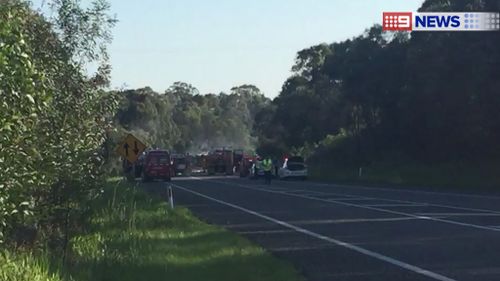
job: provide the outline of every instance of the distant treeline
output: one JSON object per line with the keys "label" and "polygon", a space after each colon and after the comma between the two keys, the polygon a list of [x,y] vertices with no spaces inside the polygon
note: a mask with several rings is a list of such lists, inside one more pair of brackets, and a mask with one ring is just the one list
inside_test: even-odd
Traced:
{"label": "distant treeline", "polygon": [[[500,32],[425,32],[401,33],[383,32],[381,26],[375,25],[359,36],[342,42],[312,46],[298,52],[292,75],[284,84],[281,93],[272,103],[268,110],[258,115],[260,143],[264,149],[271,151],[277,148],[288,150],[293,148],[305,154],[360,166],[369,165],[374,161],[396,158],[428,163],[485,159],[499,159],[500,153]],[[419,11],[500,11],[500,1],[472,0],[454,1],[426,0]]]}
{"label": "distant treeline", "polygon": [[[399,32],[383,32],[380,25],[374,25],[361,35],[345,41],[309,47],[298,52],[291,76],[284,83],[280,94],[272,101],[264,97],[257,87],[248,85],[233,88],[230,93],[201,95],[192,85],[179,82],[160,95],[147,88],[120,92],[121,106],[117,118],[120,130],[132,131],[150,143],[180,151],[201,151],[224,145],[254,149],[263,154],[279,155],[293,153],[319,158],[328,156],[331,161],[356,166],[365,166],[374,161],[406,160],[429,163],[499,158],[500,124],[500,32]],[[419,11],[500,11],[500,2],[481,0],[448,1],[426,0]]]}
{"label": "distant treeline", "polygon": [[195,153],[206,152],[214,148],[223,147],[241,148],[253,151],[258,141],[253,131],[254,122],[256,114],[269,105],[271,101],[263,95],[258,88],[252,85],[244,85],[232,88],[230,93],[211,94],[201,95],[196,88],[186,83],[176,82],[163,93],[157,93],[148,87],[135,90],[125,90],[116,93],[120,101],[120,107],[116,117],[118,133],[114,138],[115,142],[127,132],[131,132],[150,146],[164,148],[182,153],[186,152]]}

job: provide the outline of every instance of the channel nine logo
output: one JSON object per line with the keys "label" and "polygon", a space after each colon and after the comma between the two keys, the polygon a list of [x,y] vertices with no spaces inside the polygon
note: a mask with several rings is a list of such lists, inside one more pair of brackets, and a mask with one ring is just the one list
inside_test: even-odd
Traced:
{"label": "channel nine logo", "polygon": [[453,12],[445,13],[438,13],[434,12],[426,13],[398,12],[383,12],[383,30],[386,31],[496,31],[500,30],[500,13],[473,12],[463,13],[465,12],[457,13]]}

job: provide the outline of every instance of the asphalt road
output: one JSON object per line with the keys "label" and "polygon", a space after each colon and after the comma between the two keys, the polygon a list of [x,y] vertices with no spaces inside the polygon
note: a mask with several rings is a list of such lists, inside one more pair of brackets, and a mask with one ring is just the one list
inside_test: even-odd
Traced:
{"label": "asphalt road", "polygon": [[[191,178],[175,180],[172,184],[176,203],[188,207],[201,219],[239,233],[269,250],[275,255],[291,262],[302,272],[307,279],[312,281],[337,280],[403,281],[410,280],[467,280],[474,281],[483,280],[500,281],[500,197],[477,194],[442,193],[414,190],[400,190],[302,182],[275,181],[269,186],[260,181],[221,177],[217,178]],[[158,186],[165,183],[151,183]]]}

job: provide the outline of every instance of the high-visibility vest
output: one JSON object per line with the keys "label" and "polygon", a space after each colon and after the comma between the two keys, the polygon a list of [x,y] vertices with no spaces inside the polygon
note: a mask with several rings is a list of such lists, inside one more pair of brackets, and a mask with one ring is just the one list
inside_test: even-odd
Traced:
{"label": "high-visibility vest", "polygon": [[272,161],[268,159],[264,159],[262,163],[263,170],[266,171],[271,171],[272,169]]}

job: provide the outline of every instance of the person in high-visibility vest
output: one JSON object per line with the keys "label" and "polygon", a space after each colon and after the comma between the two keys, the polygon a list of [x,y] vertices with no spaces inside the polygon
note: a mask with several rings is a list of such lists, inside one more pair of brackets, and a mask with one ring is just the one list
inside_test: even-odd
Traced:
{"label": "person in high-visibility vest", "polygon": [[272,160],[268,157],[262,161],[262,169],[264,170],[265,176],[265,180],[267,184],[269,184],[271,183],[272,175],[272,171],[273,165]]}

